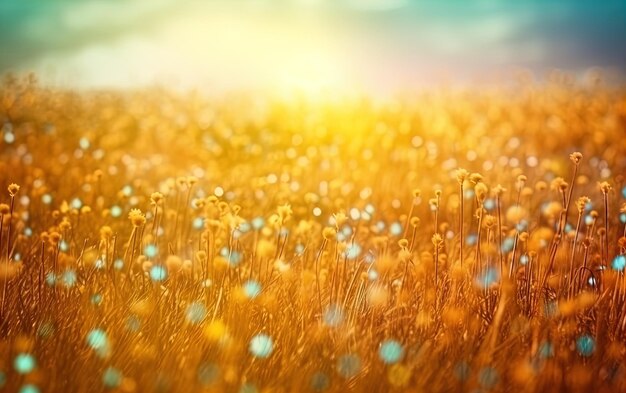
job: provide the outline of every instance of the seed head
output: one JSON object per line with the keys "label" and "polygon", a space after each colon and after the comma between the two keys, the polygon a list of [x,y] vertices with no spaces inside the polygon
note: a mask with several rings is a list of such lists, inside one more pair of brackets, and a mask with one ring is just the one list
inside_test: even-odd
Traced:
{"label": "seed head", "polygon": [[336,237],[336,229],[332,227],[325,227],[323,230],[323,236],[327,241],[332,239]]}
{"label": "seed head", "polygon": [[590,202],[590,198],[589,198],[585,196],[582,196],[578,198],[576,204],[578,212],[581,214],[583,213],[586,205]]}
{"label": "seed head", "polygon": [[544,181],[541,180],[536,183],[535,184],[535,190],[540,191],[544,191],[547,189],[547,185],[545,181]]}
{"label": "seed head", "polygon": [[479,173],[472,173],[469,177],[469,178],[472,183],[476,184],[482,181],[483,180],[483,176]]}
{"label": "seed head", "polygon": [[100,227],[100,235],[103,240],[105,240],[110,239],[113,233],[113,232],[110,226],[105,226],[107,225]]}
{"label": "seed head", "polygon": [[339,228],[347,221],[347,217],[345,213],[343,212],[339,212],[334,214],[333,215],[335,222],[336,227]]}
{"label": "seed head", "polygon": [[482,203],[486,198],[488,191],[488,187],[483,183],[481,182],[477,184],[476,185],[474,189],[478,201]]}
{"label": "seed head", "polygon": [[442,236],[438,233],[435,233],[432,237],[431,241],[436,248],[440,248],[443,242]]}
{"label": "seed head", "polygon": [[463,184],[463,183],[467,178],[469,176],[469,172],[466,170],[462,168],[458,168],[456,172],[456,177],[459,184]]}
{"label": "seed head", "polygon": [[159,205],[162,201],[164,197],[163,196],[160,192],[155,192],[151,194],[151,203],[154,205]]}
{"label": "seed head", "polygon": [[289,204],[285,204],[277,207],[277,213],[283,223],[290,219],[293,212],[290,205]]}
{"label": "seed head", "polygon": [[484,218],[484,224],[487,229],[490,229],[494,227],[497,221],[496,217],[495,217],[492,215],[486,215]]}
{"label": "seed head", "polygon": [[8,187],[8,191],[11,197],[13,197],[19,192],[20,188],[20,186],[14,183],[11,183]]}
{"label": "seed head", "polygon": [[143,214],[140,209],[131,209],[128,216],[130,220],[134,227],[139,227],[145,224],[146,220],[145,216]]}
{"label": "seed head", "polygon": [[506,190],[504,187],[499,184],[493,188],[493,190],[494,194],[498,196],[502,195]]}
{"label": "seed head", "polygon": [[582,153],[578,152],[573,152],[575,153],[571,153],[569,157],[572,162],[576,165],[578,165],[582,159],[583,157]]}
{"label": "seed head", "polygon": [[606,195],[612,188],[612,187],[609,182],[604,181],[600,183],[599,182],[599,187],[602,193]]}
{"label": "seed head", "polygon": [[410,220],[410,222],[411,226],[416,227],[419,225],[420,221],[421,220],[417,217],[412,217]]}
{"label": "seed head", "polygon": [[555,190],[556,191],[563,191],[567,189],[568,185],[568,184],[562,177],[558,177],[551,181],[551,189]]}

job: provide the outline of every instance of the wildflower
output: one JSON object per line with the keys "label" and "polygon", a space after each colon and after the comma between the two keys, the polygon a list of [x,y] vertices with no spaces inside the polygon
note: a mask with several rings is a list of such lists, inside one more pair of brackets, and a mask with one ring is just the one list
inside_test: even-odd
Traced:
{"label": "wildflower", "polygon": [[463,184],[463,183],[467,178],[469,176],[469,172],[467,170],[460,168],[456,170],[456,178],[459,183],[459,184]]}
{"label": "wildflower", "polygon": [[8,191],[11,197],[13,197],[19,192],[20,188],[20,187],[18,184],[12,183],[8,186]]}
{"label": "wildflower", "polygon": [[277,207],[277,213],[280,219],[281,223],[284,223],[290,219],[293,213],[293,212],[290,205],[289,204],[285,204]]}
{"label": "wildflower", "polygon": [[335,238],[336,234],[337,233],[335,228],[330,227],[326,227],[323,231],[323,235],[324,239],[329,240]]}
{"label": "wildflower", "polygon": [[602,193],[606,195],[612,188],[612,187],[609,182],[604,181],[599,183],[599,187]]}
{"label": "wildflower", "polygon": [[435,233],[432,237],[431,240],[433,244],[436,248],[441,248],[443,241],[442,237],[439,233]]}
{"label": "wildflower", "polygon": [[579,164],[583,157],[582,153],[578,152],[573,152],[575,153],[571,153],[569,157],[572,162],[577,165]]}
{"label": "wildflower", "polygon": [[584,212],[586,205],[590,202],[590,198],[589,198],[585,196],[582,196],[578,198],[576,202],[576,206],[579,213],[580,214],[582,214]]}
{"label": "wildflower", "polygon": [[483,182],[477,184],[474,188],[478,201],[481,203],[486,199],[488,188]]}
{"label": "wildflower", "polygon": [[159,205],[163,200],[164,199],[163,194],[162,194],[159,192],[155,192],[151,194],[151,203],[154,205]]}
{"label": "wildflower", "polygon": [[131,209],[128,216],[130,220],[134,227],[139,227],[145,224],[146,220],[145,216],[143,214],[140,209]]}
{"label": "wildflower", "polygon": [[557,191],[563,191],[568,188],[568,183],[561,177],[557,177],[551,182],[550,186],[552,190]]}

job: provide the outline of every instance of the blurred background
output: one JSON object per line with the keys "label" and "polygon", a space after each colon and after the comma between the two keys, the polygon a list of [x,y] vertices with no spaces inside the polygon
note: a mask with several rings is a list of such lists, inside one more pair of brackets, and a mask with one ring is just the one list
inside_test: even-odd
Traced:
{"label": "blurred background", "polygon": [[412,1],[408,0],[19,0],[1,0],[0,5],[0,73],[34,71],[45,84],[77,88],[131,88],[157,84],[175,88],[199,88],[211,93],[245,89],[359,90],[378,93],[434,85],[488,83],[512,75],[519,69],[528,69],[540,77],[552,68],[561,68],[582,76],[592,67],[600,67],[612,78],[622,80],[626,64],[626,0],[582,1],[519,0],[513,1],[475,0]]}

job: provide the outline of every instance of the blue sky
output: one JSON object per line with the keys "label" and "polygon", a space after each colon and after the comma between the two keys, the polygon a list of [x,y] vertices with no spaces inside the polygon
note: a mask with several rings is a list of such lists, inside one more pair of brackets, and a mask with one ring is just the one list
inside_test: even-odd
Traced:
{"label": "blue sky", "polygon": [[626,1],[534,0],[499,1],[495,0],[447,0],[431,1],[387,0],[1,0],[0,8],[0,71],[36,71],[44,82],[75,87],[133,87],[158,83],[186,87],[203,87],[217,89],[293,87],[312,88],[317,86],[347,88],[355,86],[367,89],[394,88],[434,83],[488,79],[517,67],[528,68],[540,74],[551,68],[559,68],[581,73],[590,67],[602,67],[619,74],[626,70]]}

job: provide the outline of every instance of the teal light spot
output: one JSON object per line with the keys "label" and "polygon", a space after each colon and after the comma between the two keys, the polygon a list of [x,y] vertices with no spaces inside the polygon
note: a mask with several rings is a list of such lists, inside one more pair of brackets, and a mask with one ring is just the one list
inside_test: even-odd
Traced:
{"label": "teal light spot", "polygon": [[556,316],[558,312],[558,307],[556,302],[552,301],[551,301],[544,304],[544,315],[549,318],[552,317]]}
{"label": "teal light spot", "polygon": [[520,257],[520,264],[522,265],[526,265],[529,261],[529,256],[525,254]]}
{"label": "teal light spot", "polygon": [[0,371],[0,388],[4,387],[4,386],[6,383],[6,376],[4,372]]}
{"label": "teal light spot", "polygon": [[144,249],[144,255],[149,258],[153,258],[157,256],[158,252],[158,249],[156,245],[152,244],[148,244]]}
{"label": "teal light spot", "polygon": [[357,258],[361,253],[362,249],[359,244],[353,243],[348,246],[345,252],[346,258],[351,260]]}
{"label": "teal light spot", "polygon": [[53,272],[48,272],[45,279],[48,286],[54,286],[56,282],[56,274]]}
{"label": "teal light spot", "polygon": [[80,209],[83,205],[83,204],[80,198],[75,198],[70,202],[70,206],[74,209]]}
{"label": "teal light spot", "polygon": [[67,252],[69,249],[69,245],[66,240],[61,240],[59,243],[59,250],[63,252]]}
{"label": "teal light spot", "polygon": [[476,277],[475,284],[479,287],[483,288],[488,287],[497,283],[499,279],[499,273],[496,268],[490,267],[480,275]]}
{"label": "teal light spot", "polygon": [[581,356],[587,357],[591,356],[595,350],[595,341],[590,335],[584,335],[579,337],[576,341],[576,347]]}
{"label": "teal light spot", "polygon": [[479,373],[479,383],[485,388],[489,389],[496,385],[499,380],[499,376],[497,370],[491,367],[486,367],[481,369]]}
{"label": "teal light spot", "polygon": [[44,204],[48,205],[52,203],[52,196],[49,194],[44,194],[41,199]]}
{"label": "teal light spot", "polygon": [[158,265],[156,265],[151,268],[150,272],[150,276],[152,280],[152,281],[157,282],[164,281],[167,277],[167,272],[164,266]]}
{"label": "teal light spot", "polygon": [[127,197],[132,195],[133,190],[131,186],[129,185],[125,185],[122,189],[122,191],[123,195]]}
{"label": "teal light spot", "polygon": [[330,379],[325,373],[317,372],[312,375],[310,383],[311,385],[311,389],[315,392],[322,392],[326,390],[330,387]]}
{"label": "teal light spot", "polygon": [[123,377],[122,373],[117,369],[112,367],[108,367],[104,372],[102,376],[102,381],[105,387],[110,388],[116,388],[120,386],[122,381]]}
{"label": "teal light spot", "polygon": [[259,358],[266,358],[270,356],[273,351],[273,340],[268,335],[264,334],[259,334],[252,338],[249,344],[249,350],[252,355]]}
{"label": "teal light spot", "polygon": [[40,392],[39,388],[35,385],[31,384],[24,384],[26,385],[22,385],[19,391],[19,393],[40,393]]}
{"label": "teal light spot", "polygon": [[86,150],[90,147],[90,143],[88,139],[85,137],[81,137],[79,141],[79,145],[82,150]]}
{"label": "teal light spot", "polygon": [[403,231],[402,225],[398,222],[395,222],[391,224],[389,231],[390,231],[391,235],[395,236],[399,236]]}
{"label": "teal light spot", "polygon": [[260,283],[254,280],[247,280],[243,285],[243,289],[244,293],[248,298],[253,299],[260,295],[262,290],[261,285]]}
{"label": "teal light spot", "polygon": [[202,385],[207,386],[212,384],[217,381],[220,374],[220,369],[218,365],[214,364],[201,364],[198,369],[198,380]]}
{"label": "teal light spot", "polygon": [[241,255],[238,251],[231,250],[230,251],[228,247],[223,247],[220,251],[220,255],[225,258],[226,258],[228,262],[231,267],[236,267],[241,261]]}
{"label": "teal light spot", "polygon": [[116,259],[114,262],[114,268],[117,270],[122,270],[124,266],[124,261],[121,259]]}
{"label": "teal light spot", "polygon": [[626,266],[626,256],[624,255],[617,255],[613,260],[611,265],[613,270],[619,271],[623,271]]}
{"label": "teal light spot", "polygon": [[110,213],[112,217],[117,218],[121,216],[123,212],[122,208],[120,206],[116,205],[115,205],[110,208]]}
{"label": "teal light spot", "polygon": [[103,259],[102,258],[98,258],[94,263],[94,265],[95,269],[100,270],[101,270],[105,268],[105,263]]}
{"label": "teal light spot", "polygon": [[538,353],[540,358],[552,358],[554,355],[554,349],[552,343],[548,342],[543,342],[539,348]]}
{"label": "teal light spot", "polygon": [[49,338],[53,333],[54,335],[54,325],[50,322],[43,322],[38,328],[37,332],[40,337],[45,338]]}
{"label": "teal light spot", "polygon": [[258,393],[258,389],[257,388],[254,384],[250,383],[244,383],[239,390],[239,393]]}
{"label": "teal light spot", "polygon": [[200,302],[194,302],[187,307],[186,316],[187,319],[190,323],[195,324],[202,322],[206,316],[207,310],[204,304]]}
{"label": "teal light spot", "polygon": [[14,362],[14,367],[17,372],[21,374],[27,374],[31,372],[36,366],[36,361],[34,357],[30,354],[26,353],[20,353],[15,357]]}
{"label": "teal light spot", "polygon": [[265,224],[265,222],[263,218],[261,217],[255,217],[251,222],[252,226],[255,230],[259,230],[263,228]]}
{"label": "teal light spot", "polygon": [[503,240],[501,247],[502,252],[507,253],[512,251],[515,244],[515,240],[513,238],[509,237],[508,237]]}
{"label": "teal light spot", "polygon": [[326,308],[323,317],[324,322],[327,326],[334,327],[339,326],[343,321],[344,317],[343,316],[343,312],[340,306],[336,305],[331,305]]}
{"label": "teal light spot", "polygon": [[92,304],[97,306],[101,304],[103,299],[103,297],[101,294],[97,293],[91,296],[91,302]]}
{"label": "teal light spot", "polygon": [[138,316],[134,315],[130,315],[126,320],[126,327],[129,331],[134,332],[135,332],[139,331],[141,324],[141,322]]}
{"label": "teal light spot", "polygon": [[61,278],[62,283],[65,287],[69,288],[74,286],[77,282],[77,276],[76,272],[70,269],[67,269],[63,274]]}
{"label": "teal light spot", "polygon": [[357,375],[361,369],[361,360],[357,355],[353,354],[346,354],[339,357],[337,361],[337,371],[340,376],[347,379]]}
{"label": "teal light spot", "polygon": [[399,342],[395,340],[390,339],[382,342],[379,351],[379,356],[383,363],[388,364],[392,364],[396,363],[401,360],[404,355],[404,350],[402,346]]}
{"label": "teal light spot", "polygon": [[203,229],[204,225],[204,219],[201,217],[197,217],[193,220],[193,224],[192,225],[194,229],[198,230]]}
{"label": "teal light spot", "polygon": [[457,379],[461,381],[465,381],[469,378],[470,374],[470,368],[468,363],[464,361],[460,361],[462,362],[457,363],[454,368],[454,374]]}
{"label": "teal light spot", "polygon": [[103,349],[107,347],[107,337],[106,332],[100,329],[94,329],[88,333],[87,338],[87,342],[90,347],[94,349],[99,350]]}

